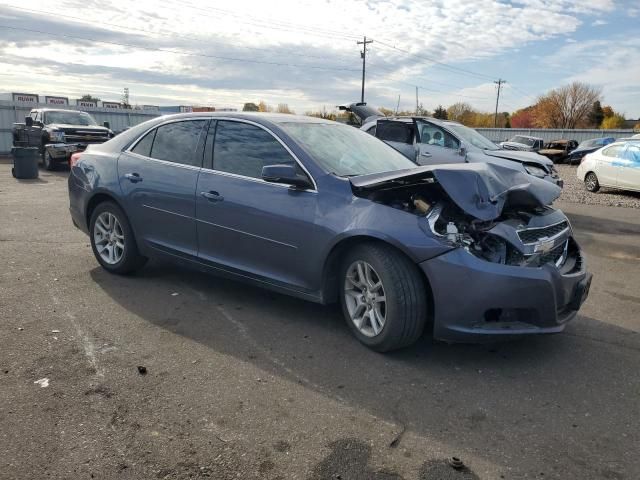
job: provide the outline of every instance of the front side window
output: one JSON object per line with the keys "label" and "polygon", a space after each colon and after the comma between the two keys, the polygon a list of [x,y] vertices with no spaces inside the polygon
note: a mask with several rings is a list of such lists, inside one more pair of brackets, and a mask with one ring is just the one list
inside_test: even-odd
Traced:
{"label": "front side window", "polygon": [[430,145],[434,145],[452,149],[457,149],[461,146],[459,142],[453,135],[441,128],[428,122],[421,121],[418,123],[420,131],[420,143]]}
{"label": "front side window", "polygon": [[201,133],[205,124],[205,120],[192,120],[186,121],[174,122],[157,127],[150,154],[149,156],[155,159],[163,160],[186,165],[197,166],[201,166],[201,159],[196,157],[196,152]]}
{"label": "front side window", "polygon": [[230,173],[253,178],[262,178],[262,167],[270,165],[296,165],[295,161],[285,148],[270,133],[259,127],[247,123],[228,121],[218,121],[215,134],[213,153],[213,170]]}

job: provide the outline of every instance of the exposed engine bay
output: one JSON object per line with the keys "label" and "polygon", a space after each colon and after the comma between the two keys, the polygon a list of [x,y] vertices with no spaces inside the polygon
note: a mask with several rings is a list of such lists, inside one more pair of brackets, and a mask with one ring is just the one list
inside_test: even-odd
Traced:
{"label": "exposed engine bay", "polygon": [[357,194],[376,202],[426,219],[421,225],[423,229],[455,247],[463,248],[475,256],[489,262],[522,267],[539,267],[552,263],[565,274],[580,267],[579,248],[571,236],[571,228],[564,214],[548,206],[538,204],[522,197],[518,192],[510,191],[503,199],[503,205],[499,216],[489,220],[481,220],[464,211],[448,194],[435,178],[420,178],[409,182],[399,181],[389,182],[375,189],[363,191]]}

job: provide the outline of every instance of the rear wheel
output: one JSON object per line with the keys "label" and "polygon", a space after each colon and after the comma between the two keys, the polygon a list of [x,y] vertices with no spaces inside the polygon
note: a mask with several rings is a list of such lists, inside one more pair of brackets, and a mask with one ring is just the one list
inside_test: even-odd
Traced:
{"label": "rear wheel", "polygon": [[422,334],[427,316],[427,297],[424,282],[415,264],[398,251],[386,245],[370,244],[361,244],[352,249],[343,259],[341,271],[341,301],[343,313],[350,328],[359,341],[376,351],[385,352],[413,344]]}
{"label": "rear wheel", "polygon": [[90,221],[90,236],[92,249],[96,258],[103,268],[112,273],[121,274],[127,274],[139,269],[146,263],[146,259],[139,254],[136,242],[129,222],[123,211],[114,202],[105,202],[98,205],[92,213]]}
{"label": "rear wheel", "polygon": [[585,177],[585,186],[588,191],[596,193],[600,188],[599,182],[597,177],[595,173],[593,172],[589,172]]}

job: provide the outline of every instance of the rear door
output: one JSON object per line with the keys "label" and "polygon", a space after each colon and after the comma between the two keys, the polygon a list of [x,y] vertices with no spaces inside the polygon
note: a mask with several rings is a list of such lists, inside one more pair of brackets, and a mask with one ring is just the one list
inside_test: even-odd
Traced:
{"label": "rear door", "polygon": [[380,120],[377,124],[375,132],[375,136],[394,148],[412,161],[416,162],[416,156],[417,152],[415,140],[415,129],[412,123],[389,120]]}
{"label": "rear door", "polygon": [[196,204],[199,256],[207,263],[221,266],[227,270],[254,278],[263,278],[273,283],[293,285],[303,290],[312,288],[314,266],[307,260],[314,257],[308,253],[317,247],[317,227],[314,223],[317,205],[317,191],[313,190],[298,190],[282,184],[266,182],[261,179],[262,168],[267,165],[286,164],[296,165],[302,175],[308,175],[281,141],[261,126],[247,122],[219,119],[209,130],[205,151],[205,167],[201,172],[197,187]]}
{"label": "rear door", "polygon": [[597,153],[596,174],[601,185],[617,187],[617,179],[620,168],[618,160],[622,156],[623,148],[621,145],[613,145],[608,147],[607,147]]}
{"label": "rear door", "polygon": [[198,177],[201,167],[205,127],[209,121],[202,119],[179,120],[163,124],[149,131],[128,150],[121,155],[118,161],[118,173],[120,185],[125,199],[125,208],[133,225],[137,238],[149,246],[173,254],[196,257],[197,253],[197,242],[195,216],[195,193]]}
{"label": "rear door", "polygon": [[460,143],[458,139],[442,128],[430,122],[420,120],[418,124],[419,144],[418,165],[427,165],[457,163],[465,163],[465,157],[459,154]]}
{"label": "rear door", "polygon": [[617,161],[618,165],[618,171],[617,186],[621,188],[636,190],[640,190],[640,145],[627,144],[621,152],[621,156]]}

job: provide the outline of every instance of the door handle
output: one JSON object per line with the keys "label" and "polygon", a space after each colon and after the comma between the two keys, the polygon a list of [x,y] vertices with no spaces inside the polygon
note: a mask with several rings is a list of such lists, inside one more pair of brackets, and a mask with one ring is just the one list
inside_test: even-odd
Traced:
{"label": "door handle", "polygon": [[219,202],[224,200],[224,197],[219,194],[219,193],[215,191],[211,191],[207,192],[204,191],[200,194],[208,200],[212,202]]}
{"label": "door handle", "polygon": [[426,158],[428,158],[433,157],[431,156],[433,155],[428,152],[421,152],[420,155]]}
{"label": "door handle", "polygon": [[128,173],[124,175],[124,177],[133,183],[141,182],[143,180],[141,176],[137,173]]}

